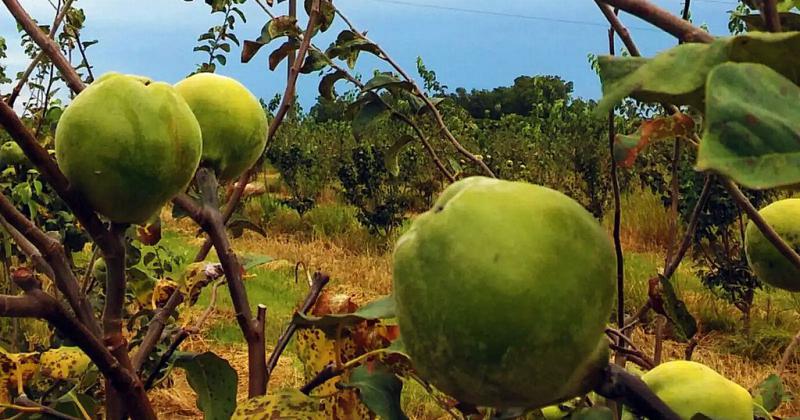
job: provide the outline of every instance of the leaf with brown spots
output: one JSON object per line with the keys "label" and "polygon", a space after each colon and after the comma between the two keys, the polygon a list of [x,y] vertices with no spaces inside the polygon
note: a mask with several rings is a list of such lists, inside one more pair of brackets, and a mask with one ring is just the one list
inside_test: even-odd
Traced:
{"label": "leaf with brown spots", "polygon": [[270,420],[274,419],[309,420],[323,420],[333,418],[325,416],[323,403],[319,400],[308,396],[297,390],[288,389],[271,394],[252,398],[238,405],[230,420]]}
{"label": "leaf with brown spots", "polygon": [[639,153],[648,145],[653,142],[676,137],[681,137],[690,135],[694,129],[694,122],[692,118],[685,114],[679,112],[670,116],[662,117],[644,121],[640,126],[636,132],[630,135],[624,135],[620,134],[616,136],[614,147],[614,159],[621,167],[631,167],[634,163]]}

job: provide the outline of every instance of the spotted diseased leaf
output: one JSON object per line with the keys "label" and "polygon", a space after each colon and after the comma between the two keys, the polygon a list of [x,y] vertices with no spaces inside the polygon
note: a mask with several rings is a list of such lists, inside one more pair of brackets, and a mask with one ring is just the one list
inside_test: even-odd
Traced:
{"label": "spotted diseased leaf", "polygon": [[323,401],[308,396],[297,390],[287,389],[272,394],[251,398],[239,405],[230,420],[264,420],[281,419],[304,420],[322,420],[330,418],[325,416],[325,407]]}
{"label": "spotted diseased leaf", "polygon": [[396,140],[384,156],[385,165],[390,174],[395,177],[399,176],[400,171],[399,162],[399,155],[406,146],[414,141],[413,137],[409,135],[403,135]]}
{"label": "spotted diseased leaf", "polygon": [[310,49],[300,70],[301,73],[306,74],[321,70],[325,68],[329,63],[329,59],[322,53],[315,49]]}
{"label": "spotted diseased leaf", "polygon": [[290,53],[298,49],[300,45],[298,41],[293,39],[285,42],[277,49],[272,52],[269,57],[269,67],[271,71],[274,71],[277,67],[288,55]]}
{"label": "spotted diseased leaf", "polygon": [[52,349],[41,353],[40,360],[40,374],[52,379],[65,380],[72,378],[76,378],[83,374],[88,368],[91,362],[88,356],[82,350],[77,347],[61,347],[56,349]]}
{"label": "spotted diseased leaf", "polygon": [[186,370],[188,382],[197,395],[197,406],[204,414],[205,420],[225,420],[230,419],[236,407],[236,394],[238,379],[237,373],[226,360],[211,352],[206,352],[194,355],[182,355],[176,359],[175,366]]}
{"label": "spotted diseased leaf", "polygon": [[623,167],[631,167],[634,163],[638,155],[646,146],[652,142],[663,140],[676,137],[689,136],[694,130],[694,122],[692,118],[685,114],[679,112],[670,116],[662,117],[644,121],[636,132],[630,135],[617,135],[615,140],[614,149],[614,157],[616,162]]}
{"label": "spotted diseased leaf", "polygon": [[204,288],[214,281],[222,277],[224,274],[220,263],[197,262],[188,265],[185,270],[181,278],[181,291],[186,297],[185,303],[189,306],[193,306],[197,301]]}
{"label": "spotted diseased leaf", "polygon": [[400,402],[403,385],[401,381],[395,375],[389,371],[380,367],[370,369],[365,366],[360,366],[352,371],[349,380],[342,384],[345,388],[355,388],[359,390],[359,397],[367,407],[382,419],[391,420],[407,420],[408,418],[402,410]]}
{"label": "spotted diseased leaf", "polygon": [[755,402],[769,413],[770,413],[778,409],[783,401],[785,392],[781,377],[773,373],[757,386],[752,392]]}
{"label": "spotted diseased leaf", "polygon": [[649,280],[649,285],[648,292],[650,304],[655,312],[667,318],[670,323],[674,325],[674,330],[679,340],[685,342],[692,338],[697,333],[697,325],[696,321],[687,308],[685,304],[677,295],[670,281],[662,276],[658,276]]}
{"label": "spotted diseased leaf", "polygon": [[337,95],[334,88],[335,83],[340,80],[345,79],[349,76],[344,71],[338,70],[336,71],[325,75],[321,80],[319,86],[319,92],[322,97],[329,100],[334,100]]}
{"label": "spotted diseased leaf", "polygon": [[298,313],[295,314],[292,322],[301,327],[310,327],[322,329],[331,336],[335,336],[337,330],[341,327],[352,326],[364,321],[374,321],[384,319],[390,319],[395,317],[395,302],[393,296],[387,296],[366,305],[350,313],[330,313],[323,315],[306,315]]}
{"label": "spotted diseased leaf", "polygon": [[151,296],[151,305],[152,309],[157,309],[164,306],[172,295],[172,294],[181,289],[180,284],[170,279],[159,279],[156,283]]}
{"label": "spotted diseased leaf", "polygon": [[[335,14],[336,10],[334,6],[330,0],[320,0],[320,6],[319,29],[322,33],[328,30],[332,24],[335,18]],[[307,14],[310,15],[312,5],[314,0],[304,0],[304,7]]]}
{"label": "spotted diseased leaf", "polygon": [[706,128],[699,148],[697,166],[698,170],[712,170],[722,174],[750,189],[765,189],[791,185],[800,183],[800,144],[797,140],[800,136],[800,109],[796,106],[800,98],[800,88],[788,79],[766,66],[757,64],[731,64],[720,65],[709,77],[709,84],[707,97]]}

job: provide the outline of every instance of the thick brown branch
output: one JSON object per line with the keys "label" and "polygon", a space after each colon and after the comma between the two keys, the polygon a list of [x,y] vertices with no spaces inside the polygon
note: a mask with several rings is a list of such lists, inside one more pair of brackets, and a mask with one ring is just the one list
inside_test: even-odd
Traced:
{"label": "thick brown branch", "polygon": [[764,20],[766,27],[767,31],[772,32],[782,32],[780,17],[777,7],[777,0],[764,0],[763,3],[762,16]]}
{"label": "thick brown branch", "polygon": [[17,318],[44,318],[47,312],[46,308],[42,307],[41,303],[35,299],[27,295],[19,296],[0,295],[0,317]]}
{"label": "thick brown branch", "polygon": [[33,20],[23,8],[17,0],[2,0],[11,14],[25,31],[31,38],[51,60],[59,70],[66,83],[73,92],[78,93],[82,91],[85,87],[82,81],[67,59],[61,53],[58,44],[40,29]]}
{"label": "thick brown branch", "polygon": [[266,394],[266,374],[265,345],[263,331],[258,330],[257,320],[253,318],[248,298],[242,278],[242,268],[232,248],[226,232],[222,215],[218,209],[217,196],[217,181],[213,171],[207,168],[200,168],[196,175],[196,180],[203,199],[204,204],[200,205],[183,193],[172,200],[174,204],[182,207],[197,224],[208,234],[216,251],[226,277],[229,291],[236,313],[236,318],[248,345],[249,376],[249,393],[250,397]]}
{"label": "thick brown branch", "polygon": [[652,24],[669,33],[684,42],[698,42],[709,43],[713,41],[714,37],[701,28],[697,27],[664,9],[647,0],[603,0],[603,2],[636,16]]}

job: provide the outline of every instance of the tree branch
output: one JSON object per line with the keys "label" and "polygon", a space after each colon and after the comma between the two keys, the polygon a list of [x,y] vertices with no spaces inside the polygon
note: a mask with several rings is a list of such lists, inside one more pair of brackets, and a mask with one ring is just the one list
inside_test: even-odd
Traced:
{"label": "tree branch", "polygon": [[80,347],[98,368],[113,384],[113,388],[120,390],[126,397],[123,402],[131,415],[134,419],[154,420],[156,417],[148,400],[141,382],[129,370],[125,369],[111,353],[87,327],[76,319],[61,303],[52,296],[42,291],[31,270],[23,267],[14,271],[12,278],[25,292],[24,296],[13,299],[6,297],[0,297],[0,314],[10,313],[5,309],[18,310],[17,315],[24,316],[23,312],[28,310],[27,317],[43,319],[47,321],[66,337]]}
{"label": "tree branch", "polygon": [[144,363],[152,352],[160,339],[166,325],[166,321],[171,317],[175,310],[184,301],[184,296],[182,291],[175,289],[164,306],[159,310],[150,323],[145,336],[137,350],[132,360],[133,370],[140,374]]}
{"label": "tree branch", "polygon": [[198,171],[195,178],[203,199],[202,206],[183,193],[173,199],[173,203],[184,208],[192,219],[208,234],[216,251],[226,277],[229,291],[236,313],[236,318],[248,345],[249,377],[249,393],[250,397],[266,394],[266,351],[263,331],[258,330],[257,320],[253,318],[248,298],[242,278],[242,269],[228,239],[222,215],[219,210],[217,200],[217,182],[214,172],[210,169],[201,167]]}
{"label": "tree branch", "polygon": [[620,38],[628,51],[633,56],[641,56],[640,52],[637,46],[633,40],[629,31],[622,23],[613,9],[603,2],[599,0],[595,0],[595,2],[614,30]]}
{"label": "tree branch", "polygon": [[700,42],[709,43],[713,41],[714,37],[702,29],[697,27],[675,15],[647,0],[602,0],[607,4],[625,11],[640,18],[669,33],[684,42]]}
{"label": "tree branch", "polygon": [[604,370],[601,384],[594,391],[606,398],[617,400],[622,402],[627,406],[631,408],[638,414],[652,420],[678,420],[682,418],[668,406],[638,377],[613,364],[609,364]]}
{"label": "tree branch", "polygon": [[763,8],[761,11],[766,27],[767,31],[772,32],[782,32],[780,17],[777,8],[777,0],[765,0],[761,3],[763,4]]}

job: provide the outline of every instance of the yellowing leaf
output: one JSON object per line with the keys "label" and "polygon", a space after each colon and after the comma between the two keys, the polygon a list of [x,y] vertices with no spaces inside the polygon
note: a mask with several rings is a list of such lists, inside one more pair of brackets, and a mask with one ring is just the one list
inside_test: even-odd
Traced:
{"label": "yellowing leaf", "polygon": [[330,418],[323,413],[324,407],[321,402],[298,391],[289,389],[272,394],[252,398],[239,405],[230,420],[257,420],[280,419],[305,420],[322,420]]}
{"label": "yellowing leaf", "polygon": [[84,373],[87,369],[90,363],[90,359],[83,351],[76,347],[62,347],[57,349],[52,349],[42,353],[40,358],[41,374],[53,379],[65,380],[70,378],[74,378]]}

